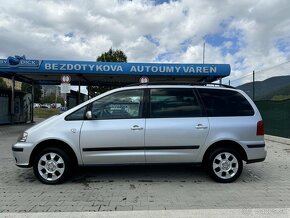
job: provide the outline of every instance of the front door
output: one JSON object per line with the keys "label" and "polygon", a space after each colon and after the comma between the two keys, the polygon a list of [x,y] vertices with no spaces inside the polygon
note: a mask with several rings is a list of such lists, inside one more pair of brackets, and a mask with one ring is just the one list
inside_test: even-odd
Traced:
{"label": "front door", "polygon": [[111,94],[95,101],[92,104],[91,108],[93,120],[84,120],[80,136],[80,145],[84,164],[107,164],[130,163],[145,163],[144,144],[145,120],[142,116],[143,94],[143,90],[126,90]]}

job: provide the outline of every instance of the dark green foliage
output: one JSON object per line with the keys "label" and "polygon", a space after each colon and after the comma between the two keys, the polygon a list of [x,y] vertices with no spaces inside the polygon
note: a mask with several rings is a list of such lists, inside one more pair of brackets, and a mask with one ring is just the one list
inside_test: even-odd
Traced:
{"label": "dark green foliage", "polygon": [[111,47],[108,52],[103,53],[99,56],[98,56],[96,61],[99,62],[127,62],[127,57],[124,53],[123,51],[119,50],[113,50]]}
{"label": "dark green foliage", "polygon": [[60,104],[64,105],[64,101],[62,97],[58,97],[56,100],[56,97],[54,93],[52,93],[42,98],[40,102],[40,103],[44,104],[42,103],[62,103]]}
{"label": "dark green foliage", "polygon": [[[38,102],[36,103],[40,102],[41,97],[42,93],[42,89],[40,85],[34,85],[34,102]],[[21,91],[28,92],[28,93],[32,93],[32,86],[31,84],[23,83],[22,83],[21,87]]]}
{"label": "dark green foliage", "polygon": [[1,78],[0,79],[0,89],[8,89],[8,87],[4,80]]}

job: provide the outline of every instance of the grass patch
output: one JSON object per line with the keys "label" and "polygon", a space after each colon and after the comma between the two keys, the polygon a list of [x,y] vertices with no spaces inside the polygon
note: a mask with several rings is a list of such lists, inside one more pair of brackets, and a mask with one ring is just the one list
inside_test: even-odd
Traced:
{"label": "grass patch", "polygon": [[277,96],[273,96],[271,100],[274,101],[280,101],[289,100],[290,99],[290,95],[275,95]]}
{"label": "grass patch", "polygon": [[271,100],[274,101],[282,101],[289,100],[290,99],[290,95],[277,95],[273,96]]}
{"label": "grass patch", "polygon": [[53,109],[41,108],[34,108],[34,116],[40,118],[48,118],[52,116],[56,115],[60,113],[59,110],[60,109],[51,108]]}

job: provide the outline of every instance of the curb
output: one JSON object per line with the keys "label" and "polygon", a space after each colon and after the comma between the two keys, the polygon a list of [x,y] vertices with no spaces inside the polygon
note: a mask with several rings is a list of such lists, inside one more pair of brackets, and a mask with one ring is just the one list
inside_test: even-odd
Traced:
{"label": "curb", "polygon": [[284,138],[276,136],[268,135],[264,135],[265,140],[272,141],[284,144],[290,145],[290,139],[286,138]]}
{"label": "curb", "polygon": [[290,217],[290,208],[257,208],[253,209],[201,209],[179,210],[159,210],[137,211],[118,211],[96,212],[66,212],[36,213],[0,213],[0,217],[12,218],[30,218],[47,217],[54,218],[58,217],[67,218],[91,218],[95,217],[102,218],[127,218],[131,217],[138,218],[152,218],[156,217],[161,218],[181,218],[212,217],[216,218],[233,217],[237,218],[246,217],[268,218],[273,217],[277,218],[284,217]]}

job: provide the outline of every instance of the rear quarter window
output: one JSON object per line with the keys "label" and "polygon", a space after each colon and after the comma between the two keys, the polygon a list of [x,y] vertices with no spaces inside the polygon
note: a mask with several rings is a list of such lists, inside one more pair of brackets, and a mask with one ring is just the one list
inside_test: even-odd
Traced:
{"label": "rear quarter window", "polygon": [[255,113],[251,105],[248,101],[243,95],[236,91],[231,90],[211,89],[200,88],[198,91],[201,97],[205,107],[208,116],[213,117],[236,116],[251,116]]}

